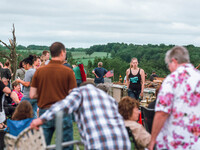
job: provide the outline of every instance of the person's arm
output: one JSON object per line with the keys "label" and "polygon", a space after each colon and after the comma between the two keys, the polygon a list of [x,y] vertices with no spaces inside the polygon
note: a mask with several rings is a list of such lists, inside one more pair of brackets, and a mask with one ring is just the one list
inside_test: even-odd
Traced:
{"label": "person's arm", "polygon": [[106,76],[107,71],[108,72],[105,68],[104,70],[104,74],[103,78],[107,77]]}
{"label": "person's arm", "polygon": [[30,91],[29,95],[31,99],[37,99],[38,97],[37,88],[33,87],[30,87]]}
{"label": "person's arm", "polygon": [[7,94],[11,93],[11,92],[10,88],[6,87],[4,89],[3,87],[3,92]]}
{"label": "person's arm", "polygon": [[18,104],[20,103],[18,95],[14,92],[13,93],[12,91],[10,96],[15,103]]}
{"label": "person's arm", "polygon": [[3,65],[0,61],[0,65],[2,69],[3,67]]}
{"label": "person's arm", "polygon": [[127,69],[126,74],[126,80],[127,88],[129,88],[130,81],[129,78],[130,71],[131,70]]}
{"label": "person's arm", "polygon": [[23,86],[28,87],[30,86],[30,82],[26,82],[20,79],[16,79],[16,81],[22,84]]}
{"label": "person's arm", "polygon": [[155,145],[157,136],[164,124],[166,120],[169,116],[169,114],[161,111],[159,111],[155,113],[153,124],[152,131],[151,136],[152,134],[150,143],[148,147],[149,150],[153,150],[154,146]]}
{"label": "person's arm", "polygon": [[140,96],[143,97],[144,86],[145,82],[145,74],[143,69],[142,68],[140,72],[141,78],[141,91]]}
{"label": "person's arm", "polygon": [[96,74],[94,69],[92,72],[95,76],[97,78],[99,78]]}

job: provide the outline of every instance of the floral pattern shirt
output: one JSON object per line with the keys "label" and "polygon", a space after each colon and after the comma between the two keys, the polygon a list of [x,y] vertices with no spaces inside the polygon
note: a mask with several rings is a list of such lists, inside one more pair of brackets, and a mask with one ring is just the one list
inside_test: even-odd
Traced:
{"label": "floral pattern shirt", "polygon": [[190,64],[186,64],[179,67],[173,72],[167,76],[162,85],[157,98],[156,111],[161,111],[169,114],[169,117],[167,119],[156,140],[157,144],[157,149],[176,149],[180,150],[185,149],[190,149],[194,150],[200,149],[200,71],[196,69]]}

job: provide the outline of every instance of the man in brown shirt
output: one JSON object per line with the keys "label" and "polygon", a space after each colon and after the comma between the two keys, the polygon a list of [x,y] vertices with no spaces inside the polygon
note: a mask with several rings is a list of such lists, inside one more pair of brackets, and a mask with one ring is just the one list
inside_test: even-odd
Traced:
{"label": "man in brown shirt", "polygon": [[[30,92],[30,98],[37,98],[38,100],[38,107],[40,108],[39,113],[40,116],[53,104],[63,99],[68,95],[70,90],[76,87],[76,81],[75,76],[72,69],[69,68],[63,65],[63,61],[65,60],[66,56],[66,50],[63,44],[58,42],[56,42],[51,45],[50,50],[50,51],[52,58],[48,65],[38,68],[33,77]],[[73,131],[72,124],[71,115],[65,115],[63,119],[63,142],[73,140]],[[52,136],[55,129],[55,120],[51,120],[53,121],[48,122],[42,126],[43,128],[44,133],[47,145],[49,145],[51,141]],[[73,149],[73,147],[69,147],[68,149]]]}

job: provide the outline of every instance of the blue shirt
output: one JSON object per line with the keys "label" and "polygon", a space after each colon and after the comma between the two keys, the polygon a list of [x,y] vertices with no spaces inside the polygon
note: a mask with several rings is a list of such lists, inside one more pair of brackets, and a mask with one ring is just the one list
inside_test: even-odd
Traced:
{"label": "blue shirt", "polygon": [[96,76],[94,82],[97,83],[104,83],[104,77],[103,77],[107,72],[108,71],[104,68],[100,67],[96,68],[94,70],[96,74],[99,78],[96,78]]}
{"label": "blue shirt", "polygon": [[63,110],[68,113],[74,112],[75,119],[77,122],[82,141],[85,145],[85,149],[110,149],[114,150],[115,149],[124,150],[131,149],[130,141],[124,123],[122,116],[118,113],[118,105],[115,99],[114,99],[106,93],[90,84],[88,85],[73,89],[71,93],[63,100],[56,103],[40,117],[43,120],[51,120],[59,110]]}

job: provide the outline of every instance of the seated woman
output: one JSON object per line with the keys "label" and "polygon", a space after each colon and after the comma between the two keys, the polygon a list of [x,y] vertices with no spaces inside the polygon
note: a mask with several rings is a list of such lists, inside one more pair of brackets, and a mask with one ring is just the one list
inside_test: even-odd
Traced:
{"label": "seated woman", "polygon": [[13,112],[12,120],[7,119],[7,127],[8,127],[7,131],[12,135],[16,136],[22,131],[29,126],[33,119],[33,111],[32,106],[29,101],[25,100],[21,102],[20,102],[18,106],[16,108],[14,114]]}
{"label": "seated woman", "polygon": [[23,96],[23,94],[19,91],[21,91],[21,87],[19,82],[15,81],[12,83],[13,92],[12,90],[11,94],[10,97],[11,97],[13,101],[12,105],[16,105],[19,104]]}
{"label": "seated woman", "polygon": [[124,118],[125,126],[130,128],[135,139],[138,147],[139,149],[143,149],[148,146],[148,145],[150,142],[151,136],[145,129],[142,125],[136,122],[138,119],[140,113],[139,108],[139,102],[136,100],[128,96],[126,96],[121,99],[118,106],[119,110],[119,112],[122,116]]}

